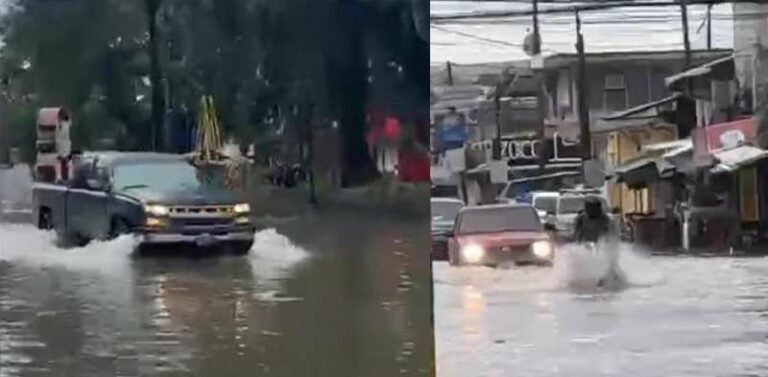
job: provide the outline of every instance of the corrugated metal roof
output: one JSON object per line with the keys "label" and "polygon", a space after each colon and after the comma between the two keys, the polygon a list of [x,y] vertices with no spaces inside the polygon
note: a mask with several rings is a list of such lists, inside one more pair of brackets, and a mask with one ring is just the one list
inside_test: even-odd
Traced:
{"label": "corrugated metal roof", "polygon": [[[614,51],[655,51],[683,49],[683,36],[679,7],[671,6],[615,8],[606,10],[585,11],[581,13],[586,53]],[[440,64],[449,61],[464,64],[524,60],[529,58],[522,49],[523,41],[532,24],[532,16],[518,16],[487,19],[457,20],[443,20],[438,23],[432,22],[430,33],[430,61]],[[540,15],[542,54],[575,53],[575,19],[572,13]],[[531,3],[459,1],[430,1],[430,15],[466,14],[476,12],[501,11],[523,11],[531,9]],[[717,4],[712,9],[712,48],[733,48],[732,4]],[[693,49],[705,49],[707,40],[706,27],[700,28],[706,17],[706,5],[690,5],[688,9],[690,42]],[[562,4],[541,4],[539,8],[562,7]]]}

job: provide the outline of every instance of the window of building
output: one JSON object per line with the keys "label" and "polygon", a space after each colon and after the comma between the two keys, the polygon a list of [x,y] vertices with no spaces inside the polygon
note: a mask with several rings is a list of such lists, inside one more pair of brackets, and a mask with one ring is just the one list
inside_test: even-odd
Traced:
{"label": "window of building", "polygon": [[652,196],[648,188],[644,188],[642,189],[637,189],[631,190],[633,196],[634,202],[634,208],[636,213],[643,214],[650,214],[654,211],[653,207]]}
{"label": "window of building", "polygon": [[606,74],[604,78],[604,109],[607,111],[617,111],[626,109],[628,101],[625,76],[621,74]]}

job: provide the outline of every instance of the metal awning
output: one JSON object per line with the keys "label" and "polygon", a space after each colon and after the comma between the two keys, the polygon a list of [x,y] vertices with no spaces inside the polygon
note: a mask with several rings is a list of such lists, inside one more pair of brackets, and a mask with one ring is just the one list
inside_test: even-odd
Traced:
{"label": "metal awning", "polygon": [[509,182],[514,184],[545,180],[547,179],[563,177],[572,176],[578,176],[582,174],[581,172],[577,171],[565,171],[561,172],[536,176],[526,177],[514,179]]}
{"label": "metal awning", "polygon": [[737,170],[742,167],[750,165],[768,157],[768,151],[763,149],[747,145],[743,145],[738,147],[717,152],[713,154],[718,163],[711,171],[715,173],[732,172]]}
{"label": "metal awning", "polygon": [[731,54],[731,55],[715,60],[700,66],[689,69],[685,71],[666,78],[665,81],[666,86],[671,89],[686,80],[698,77],[703,77],[715,80],[719,80],[723,81],[732,79],[734,76],[735,66],[734,62],[735,54]]}
{"label": "metal awning", "polygon": [[662,151],[669,152],[675,150],[687,148],[693,148],[693,141],[689,138],[677,140],[670,141],[651,144],[642,146],[642,150],[655,152],[658,151]]}
{"label": "metal awning", "polygon": [[682,97],[681,93],[675,93],[664,98],[637,106],[623,111],[616,112],[597,120],[592,128],[592,132],[608,132],[623,129],[647,126],[647,125],[664,121],[661,117],[665,111],[673,110],[678,98]]}
{"label": "metal awning", "polygon": [[648,155],[630,160],[615,168],[613,173],[616,183],[624,182],[631,187],[646,187],[648,183],[671,176],[676,170],[676,166],[665,158],[657,155]]}

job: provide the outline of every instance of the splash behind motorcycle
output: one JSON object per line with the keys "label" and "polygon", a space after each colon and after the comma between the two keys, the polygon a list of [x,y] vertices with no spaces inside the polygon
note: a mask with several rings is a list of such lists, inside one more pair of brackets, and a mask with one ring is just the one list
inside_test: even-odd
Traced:
{"label": "splash behind motorcycle", "polygon": [[601,241],[599,242],[587,242],[583,243],[584,247],[590,252],[599,255],[601,259],[606,261],[606,269],[603,275],[598,282],[597,286],[604,289],[621,289],[627,285],[627,278],[619,263],[619,246],[613,243]]}

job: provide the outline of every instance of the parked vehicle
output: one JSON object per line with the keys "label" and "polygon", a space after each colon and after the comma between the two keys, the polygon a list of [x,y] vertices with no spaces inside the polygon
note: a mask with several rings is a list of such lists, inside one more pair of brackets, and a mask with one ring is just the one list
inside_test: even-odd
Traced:
{"label": "parked vehicle", "polygon": [[133,233],[141,237],[141,249],[156,246],[208,247],[227,249],[238,254],[247,253],[252,246],[255,228],[249,219],[250,205],[238,201],[234,193],[225,186],[221,179],[213,179],[191,164],[184,156],[171,154],[105,152],[84,154],[76,163],[72,179],[64,185],[37,182],[33,189],[33,216],[39,228],[55,230],[63,241],[83,246],[92,240],[111,239],[124,234]]}
{"label": "parked vehicle", "polygon": [[529,205],[493,205],[489,206],[467,207],[461,210],[456,220],[454,231],[449,240],[449,261],[451,265],[486,265],[493,266],[509,262],[519,264],[552,265],[555,254],[554,243],[541,221],[535,209]]}
{"label": "parked vehicle", "polygon": [[543,224],[554,224],[554,216],[556,212],[558,199],[560,195],[558,192],[551,192],[545,191],[543,192],[537,192],[532,194],[532,203],[531,203],[536,210]]}
{"label": "parked vehicle", "polygon": [[433,260],[448,260],[448,239],[453,231],[455,220],[464,205],[462,201],[458,199],[448,198],[432,198],[431,201],[431,252]]}

